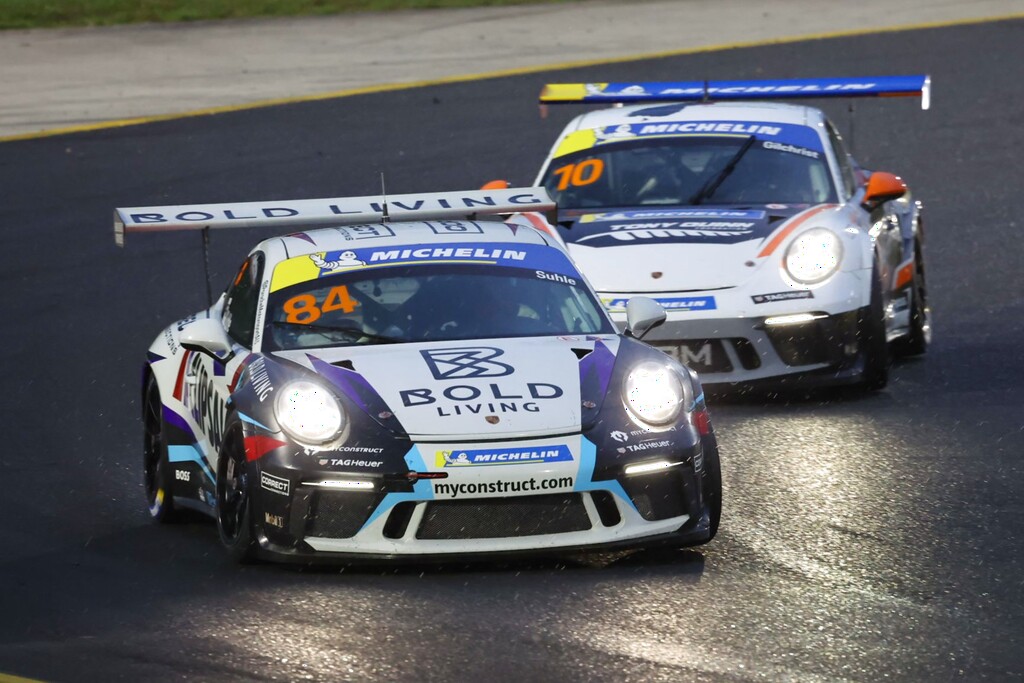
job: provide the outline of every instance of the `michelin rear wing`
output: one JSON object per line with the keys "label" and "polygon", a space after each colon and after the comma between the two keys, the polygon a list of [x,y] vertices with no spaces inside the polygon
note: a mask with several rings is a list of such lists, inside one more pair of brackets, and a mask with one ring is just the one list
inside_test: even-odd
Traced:
{"label": "michelin rear wing", "polygon": [[125,233],[142,233],[185,230],[202,230],[232,228],[271,227],[289,230],[319,226],[323,227],[385,222],[457,219],[473,219],[479,216],[535,212],[545,213],[549,222],[554,224],[556,205],[543,187],[529,187],[474,191],[394,195],[386,198],[378,196],[170,206],[118,208],[114,213],[115,244],[124,247]]}
{"label": "michelin rear wing", "polygon": [[882,97],[921,96],[922,110],[930,107],[930,75],[903,75],[860,78],[795,79],[763,80],[605,83],[548,84],[544,86],[539,99],[541,104],[590,103],[694,102],[849,97]]}

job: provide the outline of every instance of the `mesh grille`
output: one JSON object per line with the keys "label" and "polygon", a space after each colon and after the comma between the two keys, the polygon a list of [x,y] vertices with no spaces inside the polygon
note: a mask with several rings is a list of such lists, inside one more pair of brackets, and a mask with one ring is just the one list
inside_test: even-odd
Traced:
{"label": "mesh grille", "polygon": [[650,521],[655,519],[655,515],[650,496],[646,493],[638,493],[632,495],[631,498],[638,511],[644,519]]}
{"label": "mesh grille", "polygon": [[837,362],[839,359],[840,343],[827,332],[826,327],[831,327],[826,320],[815,320],[810,322],[767,328],[768,337],[783,362],[790,367],[820,363]]}
{"label": "mesh grille", "polygon": [[461,539],[518,537],[589,530],[592,526],[579,493],[571,493],[507,498],[437,501],[429,502],[417,533],[418,539]]}
{"label": "mesh grille", "polygon": [[687,514],[687,500],[684,483],[679,467],[667,471],[628,476],[622,480],[622,485],[643,518],[648,521],[662,520]]}
{"label": "mesh grille", "polygon": [[312,505],[306,532],[307,536],[326,538],[350,538],[356,534],[379,502],[378,494],[366,494],[343,492],[321,491],[316,495]]}
{"label": "mesh grille", "polygon": [[621,520],[621,516],[613,496],[610,492],[603,490],[591,491],[591,496],[599,515],[602,524],[607,527],[611,527],[617,525]]}
{"label": "mesh grille", "polygon": [[734,338],[730,340],[744,369],[750,370],[759,368],[761,365],[761,359],[755,347],[748,339],[742,338]]}

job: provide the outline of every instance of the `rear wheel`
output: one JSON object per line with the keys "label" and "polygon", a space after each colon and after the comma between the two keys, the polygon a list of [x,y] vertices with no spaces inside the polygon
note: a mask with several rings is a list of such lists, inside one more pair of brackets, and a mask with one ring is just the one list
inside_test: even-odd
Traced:
{"label": "rear wheel", "polygon": [[173,504],[173,473],[168,461],[164,415],[158,386],[154,376],[150,375],[146,382],[144,393],[143,420],[144,426],[143,453],[143,476],[148,508],[152,517],[159,523],[169,523],[176,518],[177,514]]}
{"label": "rear wheel", "polygon": [[244,448],[244,437],[241,422],[235,412],[228,417],[223,443],[219,455],[216,488],[216,502],[217,524],[220,539],[232,558],[240,562],[248,562],[256,559],[257,547],[251,516],[251,488]]}
{"label": "rear wheel", "polygon": [[931,322],[931,309],[928,303],[923,259],[920,249],[915,246],[915,270],[912,288],[910,310],[910,327],[908,335],[897,342],[894,349],[902,356],[919,355],[925,353],[931,342],[932,333]]}
{"label": "rear wheel", "polygon": [[863,360],[863,367],[860,383],[864,388],[871,390],[879,390],[887,386],[890,360],[885,324],[885,309],[882,292],[882,285],[880,272],[876,263],[873,269],[869,307],[861,310],[857,331],[858,342]]}

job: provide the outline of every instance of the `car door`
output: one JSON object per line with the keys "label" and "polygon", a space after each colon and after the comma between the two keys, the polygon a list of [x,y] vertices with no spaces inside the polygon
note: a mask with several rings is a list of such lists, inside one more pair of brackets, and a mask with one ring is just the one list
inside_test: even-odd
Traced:
{"label": "car door", "polygon": [[224,328],[234,345],[234,355],[224,362],[207,353],[194,353],[189,362],[185,377],[186,388],[185,403],[201,433],[200,445],[215,472],[217,458],[224,434],[228,402],[241,368],[253,346],[256,329],[258,302],[265,258],[261,252],[255,252],[244,261],[227,289],[221,303],[211,309],[211,317],[219,316]]}

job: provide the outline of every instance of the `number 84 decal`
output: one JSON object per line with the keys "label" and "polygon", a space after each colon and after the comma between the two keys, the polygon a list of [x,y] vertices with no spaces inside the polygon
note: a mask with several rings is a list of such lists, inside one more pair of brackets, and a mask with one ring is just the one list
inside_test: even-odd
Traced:
{"label": "number 84 decal", "polygon": [[322,301],[318,301],[315,295],[308,293],[301,294],[286,300],[282,307],[287,315],[286,319],[287,323],[308,324],[314,323],[325,313],[339,310],[347,314],[352,313],[360,303],[351,296],[347,287],[342,284],[329,290]]}

